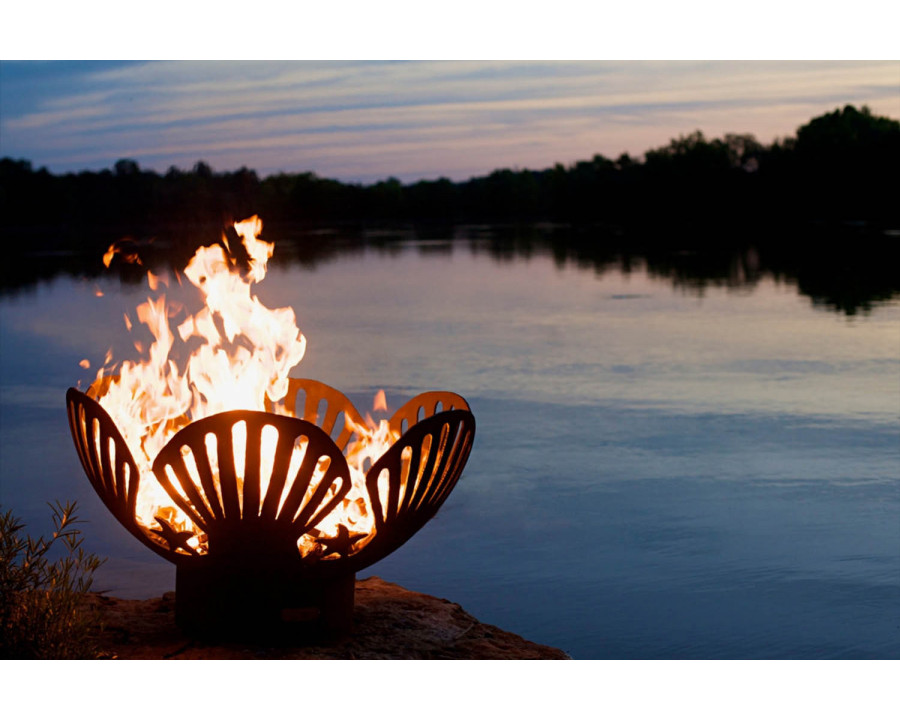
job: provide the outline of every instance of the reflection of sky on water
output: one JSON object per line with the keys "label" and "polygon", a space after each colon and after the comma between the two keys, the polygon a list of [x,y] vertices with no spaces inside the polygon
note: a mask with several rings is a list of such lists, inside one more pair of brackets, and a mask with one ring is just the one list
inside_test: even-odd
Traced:
{"label": "reflection of sky on water", "polygon": [[[555,267],[547,257],[499,265],[461,249],[449,254],[385,254],[371,251],[320,266],[313,272],[275,265],[256,291],[267,306],[293,306],[309,345],[305,359],[293,374],[313,376],[349,391],[384,386],[406,392],[441,386],[480,396],[587,403],[613,399],[647,405],[733,412],[760,411],[884,418],[895,416],[900,398],[897,324],[900,302],[882,306],[872,317],[847,319],[827,312],[813,312],[793,288],[764,279],[753,291],[707,290],[703,298],[680,292],[641,273],[608,272],[599,280],[590,272]],[[64,381],[89,380],[109,347],[117,359],[136,358],[133,340],[150,341],[143,325],[131,336],[124,331],[123,312],[136,321],[134,307],[150,293],[146,287],[120,286],[118,282],[73,282],[67,279],[39,286],[33,293],[10,298],[0,306],[2,324],[11,344],[24,333],[41,341],[41,354],[75,360]],[[199,297],[193,288],[173,286],[167,296],[195,308]],[[32,368],[35,359],[10,347],[3,363]],[[24,377],[5,373],[4,390],[9,396]],[[86,373],[74,364],[86,356],[94,368]],[[36,385],[45,386],[45,376],[37,376]],[[97,286],[105,296],[94,297]]]}
{"label": "reflection of sky on water", "polygon": [[[764,280],[751,293],[710,288],[701,299],[637,272],[627,275],[556,267],[548,257],[502,263],[457,248],[451,253],[367,253],[347,256],[309,271],[275,266],[257,292],[269,307],[292,305],[310,344],[297,374],[328,381],[365,407],[376,387],[385,386],[393,404],[425,389],[451,389],[469,398],[478,421],[478,438],[465,475],[442,512],[417,537],[371,572],[459,602],[482,619],[587,657],[740,657],[899,656],[900,640],[893,613],[900,596],[896,420],[900,405],[899,302],[880,306],[868,317],[849,318],[815,309],[792,288]],[[44,500],[77,497],[88,519],[91,548],[113,557],[100,580],[120,594],[150,595],[172,585],[172,567],[152,557],[110,518],[82,475],[65,423],[65,387],[93,376],[76,365],[85,356],[96,366],[111,345],[119,358],[134,357],[121,315],[146,297],[143,290],[100,281],[104,297],[94,297],[95,283],[62,278],[0,302],[0,479],[0,501],[36,527],[46,525]],[[172,292],[190,302],[191,290]]]}

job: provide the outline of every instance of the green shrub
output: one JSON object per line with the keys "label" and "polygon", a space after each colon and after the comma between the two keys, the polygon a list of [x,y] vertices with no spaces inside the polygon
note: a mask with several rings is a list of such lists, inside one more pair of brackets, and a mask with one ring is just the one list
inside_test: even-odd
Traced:
{"label": "green shrub", "polygon": [[[41,537],[34,539],[22,533],[24,525],[8,511],[0,516],[0,657],[26,659],[59,659],[92,658],[100,655],[92,640],[96,618],[85,602],[92,583],[92,574],[105,561],[83,550],[81,532],[76,528],[75,503],[59,504],[50,504],[55,529],[49,541]],[[52,556],[62,554],[55,561]]]}

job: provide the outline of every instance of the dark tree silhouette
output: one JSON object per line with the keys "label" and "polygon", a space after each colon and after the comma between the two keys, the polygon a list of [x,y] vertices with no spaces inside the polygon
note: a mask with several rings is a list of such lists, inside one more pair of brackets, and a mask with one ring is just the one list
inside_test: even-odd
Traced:
{"label": "dark tree silhouette", "polygon": [[686,232],[698,237],[714,235],[724,226],[750,234],[775,226],[822,222],[860,221],[880,227],[898,224],[897,169],[900,164],[900,122],[873,114],[866,108],[846,107],[810,120],[793,137],[764,146],[749,134],[731,134],[709,140],[699,130],[646,152],[643,160],[623,154],[615,161],[596,154],[591,159],[539,170],[506,168],[458,183],[444,178],[405,184],[393,177],[366,186],[317,177],[313,172],[281,173],[261,179],[246,166],[232,172],[217,172],[201,159],[187,172],[172,166],[163,176],[141,168],[135,159],[121,158],[111,170],[53,175],[23,159],[0,159],[0,221],[5,237],[25,236],[49,249],[71,247],[95,250],[107,234],[140,237],[164,236],[187,229],[195,239],[218,236],[222,223],[257,212],[265,218],[268,226],[299,227],[393,223],[540,222],[590,223],[665,242],[683,243]]}

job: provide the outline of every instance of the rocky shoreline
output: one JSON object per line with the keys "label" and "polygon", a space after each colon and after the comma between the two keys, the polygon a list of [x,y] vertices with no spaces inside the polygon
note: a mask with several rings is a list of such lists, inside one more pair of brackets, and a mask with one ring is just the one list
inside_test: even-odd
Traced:
{"label": "rocky shoreline", "polygon": [[562,650],[534,643],[514,634],[480,622],[454,602],[411,591],[373,576],[357,581],[353,634],[332,645],[317,645],[302,647],[276,647],[236,643],[217,644],[187,637],[174,624],[174,592],[148,600],[127,600],[101,595],[92,595],[92,604],[98,613],[102,626],[96,640],[105,657],[120,659],[483,659],[571,659]]}

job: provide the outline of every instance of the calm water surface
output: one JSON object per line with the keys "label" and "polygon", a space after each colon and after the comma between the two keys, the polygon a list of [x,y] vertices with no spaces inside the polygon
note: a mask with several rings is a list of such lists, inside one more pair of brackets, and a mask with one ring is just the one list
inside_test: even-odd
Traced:
{"label": "calm water surface", "polygon": [[[308,340],[307,356],[293,373],[340,387],[362,408],[382,386],[393,408],[420,391],[447,388],[468,398],[478,423],[475,446],[463,478],[436,518],[399,551],[366,571],[415,590],[454,600],[480,619],[584,658],[900,658],[900,301],[883,302],[866,315],[849,317],[814,306],[793,287],[765,279],[751,288],[690,290],[651,276],[640,267],[599,273],[540,254],[499,260],[473,245],[409,242],[348,253],[316,266],[274,266],[257,293],[269,307],[291,305]],[[0,301],[0,500],[39,533],[48,529],[47,499],[77,499],[85,517],[88,549],[111,558],[98,575],[98,585],[119,596],[148,597],[174,588],[174,570],[119,527],[91,489],[77,460],[65,419],[64,390],[93,376],[77,365],[85,357],[96,367],[111,346],[119,359],[135,356],[121,318],[148,294],[142,286],[60,277]],[[190,303],[196,298],[178,287],[171,294]]]}

